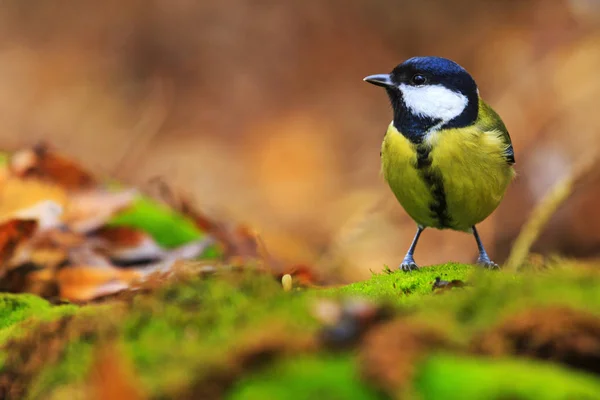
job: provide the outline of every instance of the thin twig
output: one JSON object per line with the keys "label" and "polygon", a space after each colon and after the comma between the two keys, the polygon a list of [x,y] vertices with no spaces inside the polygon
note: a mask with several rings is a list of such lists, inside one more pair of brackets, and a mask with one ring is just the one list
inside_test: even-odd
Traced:
{"label": "thin twig", "polygon": [[551,189],[534,208],[529,218],[521,230],[513,246],[505,266],[506,270],[516,271],[524,264],[532,246],[539,236],[550,219],[561,205],[567,200],[574,191],[576,185],[593,172],[598,165],[598,156],[594,155],[586,158],[575,168],[573,172],[555,184]]}

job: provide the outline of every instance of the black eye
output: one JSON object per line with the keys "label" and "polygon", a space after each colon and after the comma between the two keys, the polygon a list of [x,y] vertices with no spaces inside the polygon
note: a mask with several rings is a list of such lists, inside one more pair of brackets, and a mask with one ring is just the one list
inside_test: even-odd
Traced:
{"label": "black eye", "polygon": [[411,83],[418,86],[423,85],[427,82],[427,78],[423,75],[419,74],[415,74],[411,79]]}

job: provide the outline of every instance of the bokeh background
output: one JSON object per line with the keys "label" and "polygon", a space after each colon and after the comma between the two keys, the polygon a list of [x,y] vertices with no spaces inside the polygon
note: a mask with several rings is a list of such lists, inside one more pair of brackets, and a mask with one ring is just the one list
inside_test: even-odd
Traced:
{"label": "bokeh background", "polygon": [[[44,140],[97,173],[115,177],[144,188],[157,178],[191,195],[198,206],[212,217],[247,223],[259,231],[271,253],[286,260],[309,264],[342,280],[362,279],[388,265],[394,268],[402,258],[416,229],[379,176],[379,145],[392,114],[384,92],[361,81],[368,74],[387,72],[406,58],[417,55],[438,55],[454,59],[474,74],[483,97],[499,112],[511,133],[516,154],[518,176],[499,209],[480,227],[485,242],[496,261],[503,261],[530,210],[551,185],[569,172],[578,161],[600,147],[600,0],[404,0],[204,0],[54,0],[4,0],[0,5],[0,147],[10,151]],[[600,181],[579,189],[554,217],[533,250],[541,253],[583,257],[600,256]],[[474,261],[477,248],[469,234],[426,231],[415,256],[422,265],[452,260]]]}

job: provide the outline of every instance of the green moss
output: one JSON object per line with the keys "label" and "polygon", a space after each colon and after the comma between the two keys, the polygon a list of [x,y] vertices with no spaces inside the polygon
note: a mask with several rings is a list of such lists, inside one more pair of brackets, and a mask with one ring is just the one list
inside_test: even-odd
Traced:
{"label": "green moss", "polygon": [[[600,275],[566,267],[542,273],[512,273],[484,270],[463,264],[448,264],[442,266],[428,267],[412,273],[398,272],[373,276],[370,280],[334,289],[284,292],[279,282],[269,276],[248,272],[232,273],[205,279],[195,278],[170,284],[152,295],[137,297],[126,314],[113,321],[125,355],[132,360],[144,389],[153,397],[178,397],[196,383],[221,372],[227,374],[231,367],[231,358],[247,339],[266,334],[276,335],[292,343],[315,333],[319,326],[310,313],[313,301],[320,297],[344,297],[358,295],[380,301],[384,300],[392,302],[415,318],[437,323],[459,342],[466,342],[476,333],[523,309],[544,305],[563,305],[600,314]],[[274,365],[242,379],[230,394],[232,398],[277,398],[284,394],[293,394],[300,398],[309,398],[318,392],[329,398],[375,398],[376,394],[355,378],[354,359],[347,355],[330,356],[321,354],[277,361]],[[582,387],[591,387],[588,379],[580,378],[580,374],[558,367],[547,367],[536,362],[523,367],[514,361],[484,363],[486,378],[474,374],[478,360],[435,356],[419,370],[417,389],[430,398],[452,398],[436,395],[450,389],[439,376],[444,376],[454,363],[461,366],[454,375],[449,375],[449,382],[477,381],[472,399],[481,393],[495,395],[492,388],[507,384],[506,376],[538,375],[544,378],[532,377],[524,387],[530,388],[544,379],[554,379],[555,375],[564,375],[564,384],[582,379]],[[55,390],[65,391],[65,386],[81,384],[89,371],[89,355],[95,340],[88,337],[75,340],[58,366],[50,366],[32,382],[31,393],[51,393]],[[469,282],[470,286],[437,294],[431,292],[431,283],[437,275],[446,280],[459,279]],[[46,302],[31,296],[35,308]],[[95,313],[108,316],[114,314],[110,308]]]}
{"label": "green moss", "polygon": [[519,273],[478,271],[470,277],[471,287],[463,290],[454,290],[451,294],[433,295],[421,298],[419,302],[414,303],[414,307],[419,316],[430,321],[437,321],[448,328],[455,327],[460,330],[460,334],[464,337],[498,322],[516,313],[529,308],[548,306],[564,306],[591,312],[596,314],[600,313],[600,274],[587,272],[583,270],[567,267],[543,273]]}
{"label": "green moss", "polygon": [[423,400],[459,398],[463,400],[496,399],[545,400],[579,399],[600,399],[600,380],[594,376],[553,365],[525,360],[495,360],[469,357],[465,358],[451,355],[437,355],[429,358],[418,371],[415,385]]}
{"label": "green moss", "polygon": [[[388,274],[377,274],[367,281],[354,283],[341,288],[323,290],[324,294],[336,296],[361,296],[377,301],[386,301],[413,312],[416,316],[445,326],[447,330],[455,329],[463,338],[474,331],[488,326],[521,310],[532,307],[559,305],[600,313],[600,274],[573,267],[567,263],[544,272],[528,272],[518,273],[485,270],[478,267],[461,264],[448,264],[424,268],[410,273],[399,271]],[[458,279],[465,281],[469,286],[438,294],[432,293],[432,283],[437,275],[448,281]]]}
{"label": "green moss", "polygon": [[391,301],[398,304],[403,304],[411,302],[417,297],[424,295],[430,295],[432,292],[432,284],[436,277],[440,277],[444,280],[450,281],[456,279],[463,280],[467,280],[474,269],[479,268],[467,264],[449,263],[447,264],[421,268],[418,270],[408,273],[401,271],[396,271],[389,273],[375,274],[368,280],[351,284],[346,286],[328,291],[337,294],[367,297],[376,300],[382,300]]}
{"label": "green moss", "polygon": [[[227,362],[232,351],[246,339],[267,332],[280,332],[284,339],[292,341],[310,334],[319,326],[309,313],[308,293],[291,294],[283,291],[280,284],[271,277],[245,272],[209,279],[194,279],[167,286],[152,296],[141,296],[135,300],[130,310],[118,324],[118,337],[127,356],[132,360],[144,387],[151,395],[165,395],[176,396],[194,381],[202,379],[220,370],[226,372],[229,367]],[[90,344],[89,338],[81,338],[72,344],[76,350],[67,352],[58,370],[44,373],[32,382],[33,393],[49,393],[67,382],[76,383],[87,374],[89,366],[78,353],[86,354]]]}
{"label": "green moss", "polygon": [[271,278],[245,273],[239,276],[228,279],[195,280],[163,289],[156,298],[140,300],[124,325],[124,339],[134,363],[143,373],[142,378],[152,392],[165,390],[170,391],[189,382],[189,373],[195,373],[196,379],[209,372],[222,362],[227,354],[226,349],[231,349],[236,342],[243,341],[244,337],[253,335],[282,323],[289,333],[289,340],[294,340],[294,332],[305,334],[316,329],[316,323],[309,314],[308,308],[303,296],[294,296],[283,292],[280,285]]}
{"label": "green moss", "polygon": [[75,313],[79,308],[74,305],[69,305],[53,306],[45,300],[30,294],[16,294],[4,293],[0,295],[0,345],[8,338],[22,333],[23,329],[20,323],[26,320],[30,320],[49,321],[65,315],[69,315]]}
{"label": "green moss", "polygon": [[237,383],[231,390],[226,398],[230,400],[260,400],[265,399],[280,400],[339,399],[372,400],[385,398],[360,380],[354,357],[347,355],[322,355],[318,356],[307,356],[283,360],[262,371],[249,375]]}

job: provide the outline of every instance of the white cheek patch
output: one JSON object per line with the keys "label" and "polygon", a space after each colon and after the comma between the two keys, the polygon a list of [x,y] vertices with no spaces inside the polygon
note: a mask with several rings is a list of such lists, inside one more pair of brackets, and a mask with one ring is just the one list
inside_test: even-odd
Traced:
{"label": "white cheek patch", "polygon": [[406,107],[414,114],[423,117],[428,117],[433,119],[440,120],[445,123],[460,115],[464,110],[468,103],[468,98],[459,92],[455,92],[441,85],[428,85],[417,87],[404,84],[400,84],[399,88],[402,92]]}

